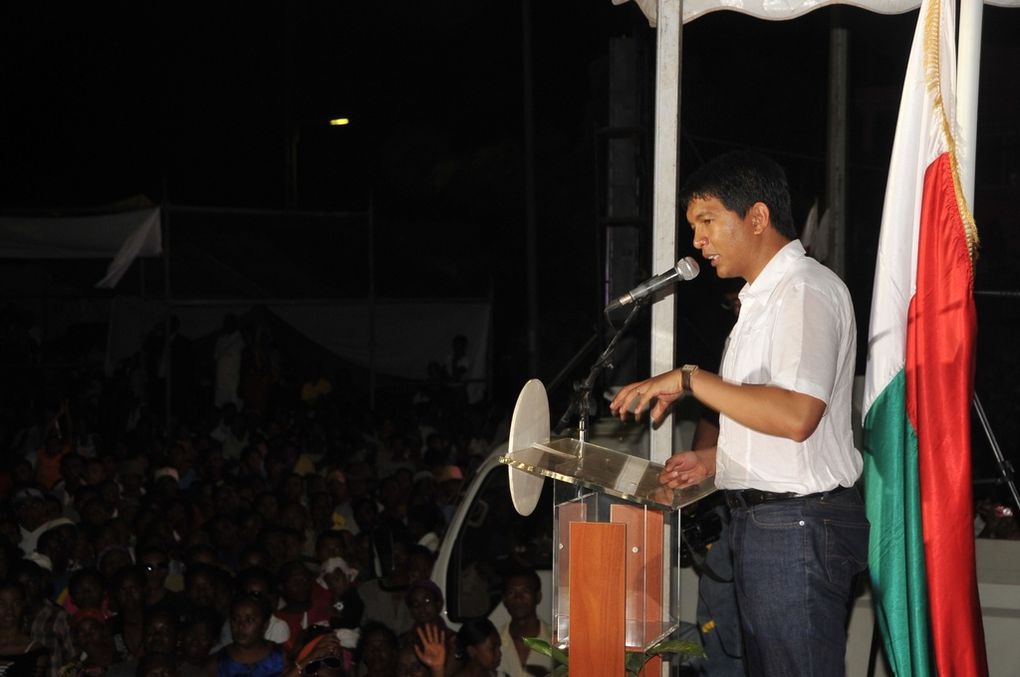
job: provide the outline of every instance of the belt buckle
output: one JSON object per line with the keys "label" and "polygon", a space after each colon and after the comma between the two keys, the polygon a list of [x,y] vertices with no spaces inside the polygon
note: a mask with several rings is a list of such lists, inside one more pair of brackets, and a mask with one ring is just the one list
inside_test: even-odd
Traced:
{"label": "belt buckle", "polygon": [[744,494],[746,490],[727,490],[725,494],[727,504],[730,509],[749,508],[750,506]]}

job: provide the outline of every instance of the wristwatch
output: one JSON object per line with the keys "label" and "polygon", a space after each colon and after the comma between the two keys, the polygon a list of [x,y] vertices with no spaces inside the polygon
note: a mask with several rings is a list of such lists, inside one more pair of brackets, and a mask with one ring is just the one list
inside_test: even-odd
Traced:
{"label": "wristwatch", "polygon": [[686,393],[692,393],[691,382],[693,374],[699,370],[698,365],[686,364],[681,368],[682,390]]}

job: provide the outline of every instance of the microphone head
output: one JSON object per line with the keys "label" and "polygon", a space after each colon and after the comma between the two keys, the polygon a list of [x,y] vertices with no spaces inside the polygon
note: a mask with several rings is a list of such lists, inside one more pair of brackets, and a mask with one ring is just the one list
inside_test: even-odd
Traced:
{"label": "microphone head", "polygon": [[698,276],[700,268],[696,260],[692,257],[688,256],[678,261],[675,268],[680,278],[685,281],[691,280]]}

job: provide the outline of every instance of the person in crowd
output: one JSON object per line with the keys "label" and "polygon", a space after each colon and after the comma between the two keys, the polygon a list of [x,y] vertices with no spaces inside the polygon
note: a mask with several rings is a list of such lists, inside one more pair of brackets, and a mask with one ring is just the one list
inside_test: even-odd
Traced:
{"label": "person in crowd", "polygon": [[139,566],[124,567],[116,573],[111,581],[111,605],[116,614],[108,620],[118,654],[136,659],[144,653],[145,603],[146,572]]}
{"label": "person in crowd", "polygon": [[24,631],[24,625],[27,597],[21,585],[13,581],[0,582],[0,674],[42,677],[48,673],[50,650],[43,644],[34,640],[30,634]]}
{"label": "person in crowd", "polygon": [[659,480],[670,488],[685,487],[714,475],[716,486],[727,491],[735,576],[748,670],[751,675],[844,675],[846,625],[852,582],[866,564],[869,526],[861,497],[855,487],[864,462],[852,443],[851,402],[856,353],[856,331],[853,308],[847,288],[835,274],[807,256],[794,228],[785,173],[775,162],[756,153],[740,151],[721,156],[697,169],[680,193],[697,247],[722,278],[741,278],[747,283],[740,293],[741,312],[729,339],[718,376],[693,364],[622,387],[609,407],[622,418],[631,410],[637,418],[650,407],[650,418],[659,423],[673,401],[689,394],[720,414],[719,444],[715,448],[677,453],[668,460]]}
{"label": "person in crowd", "polygon": [[319,533],[316,539],[315,550],[315,560],[321,564],[332,558],[339,557],[349,561],[354,547],[354,536],[350,531],[343,529],[328,529]]}
{"label": "person in crowd", "polygon": [[446,673],[446,662],[448,654],[448,642],[439,628],[432,626],[426,626],[417,629],[418,640],[414,644],[401,646],[398,656],[398,677],[443,677]]}
{"label": "person in crowd", "polygon": [[362,627],[360,639],[357,649],[358,663],[360,667],[360,674],[369,675],[373,677],[394,677],[397,673],[397,658],[399,651],[399,646],[397,636],[391,628],[383,623],[369,622]]}
{"label": "person in crowd", "polygon": [[170,559],[167,553],[163,548],[153,545],[149,545],[139,549],[138,558],[140,566],[144,568],[146,576],[145,596],[144,601],[146,609],[161,608],[171,609],[179,616],[184,612],[184,602],[183,597],[180,593],[169,590],[165,585],[170,572]]}
{"label": "person in crowd", "polygon": [[49,586],[46,572],[33,562],[23,560],[11,568],[10,578],[20,584],[25,595],[25,622],[29,629],[29,636],[36,645],[46,647],[49,652],[49,664],[46,677],[56,677],[60,668],[74,659],[77,655],[69,614],[65,609],[49,599],[46,594]]}
{"label": "person in crowd", "polygon": [[333,392],[333,385],[325,373],[321,362],[317,361],[313,361],[307,367],[305,379],[301,386],[300,398],[307,405],[312,406],[316,404],[320,399],[329,395]]}
{"label": "person in crowd", "polygon": [[91,568],[77,570],[70,578],[68,586],[68,594],[64,600],[64,607],[73,619],[84,614],[97,615],[105,620],[112,615],[106,593],[105,581],[99,571]]}
{"label": "person in crowd", "polygon": [[[265,569],[256,567],[243,570],[236,576],[236,595],[241,596],[248,596],[258,599],[265,599],[271,612],[268,620],[264,638],[279,645],[287,652],[293,647],[291,628],[287,623],[277,615],[279,599],[271,572]],[[220,637],[220,646],[226,646],[233,640],[229,618],[223,625]]]}
{"label": "person in crowd", "polygon": [[331,495],[325,491],[317,491],[308,493],[308,507],[309,527],[312,533],[316,535],[316,540],[318,535],[326,531],[333,529],[334,525],[333,515],[334,507]]}
{"label": "person in crowd", "polygon": [[112,633],[106,622],[92,615],[85,615],[75,619],[73,625],[75,644],[82,652],[73,661],[62,667],[59,674],[63,677],[92,677],[105,674],[114,666],[124,661],[125,657],[117,651]]}
{"label": "person in crowd", "polygon": [[19,548],[8,542],[2,533],[0,533],[0,581],[10,577],[17,564],[23,558]]}
{"label": "person in crowd", "polygon": [[222,328],[214,347],[215,372],[214,405],[218,408],[229,403],[239,408],[241,404],[238,394],[238,388],[240,380],[244,345],[244,340],[240,332],[236,315],[228,313],[224,316]]}
{"label": "person in crowd", "polygon": [[75,514],[74,505],[74,497],[84,480],[85,458],[79,453],[73,451],[60,458],[60,478],[50,490],[50,494],[58,498],[67,517],[71,517]]}
{"label": "person in crowd", "polygon": [[331,615],[332,597],[330,590],[318,584],[308,566],[302,560],[292,560],[281,566],[279,574],[279,587],[283,603],[274,613],[289,626],[291,638],[298,638],[305,629],[320,624],[328,624]]}
{"label": "person in crowd", "polygon": [[425,547],[432,553],[436,552],[441,541],[442,527],[444,519],[438,507],[433,502],[423,502],[419,503],[411,503],[407,512],[407,526],[410,538],[419,546]]}
{"label": "person in crowd", "polygon": [[73,421],[70,411],[70,402],[66,399],[62,399],[56,412],[49,421],[43,433],[44,444],[38,450],[36,456],[36,481],[41,488],[48,491],[60,480],[60,464],[63,457],[73,451],[73,442],[74,438]]}
{"label": "person in crowd", "polygon": [[33,487],[25,487],[15,492],[12,501],[15,516],[20,532],[20,547],[24,554],[29,554],[35,552],[39,536],[47,527],[50,520],[45,511],[45,497],[42,491]]}
{"label": "person in crowd", "polygon": [[130,674],[140,677],[176,677],[180,674],[177,659],[173,654],[148,654],[139,661],[135,672]]}
{"label": "person in crowd", "polygon": [[270,610],[266,600],[246,595],[236,598],[230,607],[230,624],[233,641],[217,653],[218,675],[222,677],[272,677],[283,674],[285,667],[285,658],[283,650],[276,644],[264,638],[265,631],[268,625]]}
{"label": "person in crowd", "polygon": [[111,579],[115,573],[123,568],[133,565],[134,561],[131,551],[126,545],[118,544],[113,544],[104,548],[97,554],[96,561],[97,568],[102,576],[107,580]]}
{"label": "person in crowd", "polygon": [[[412,627],[413,619],[406,603],[406,594],[410,581],[410,571],[408,565],[408,557],[409,545],[399,531],[391,531],[372,542],[373,554],[381,551],[380,545],[386,545],[390,551],[379,557],[383,571],[382,575],[359,584],[359,592],[365,604],[365,620],[373,620],[383,623],[399,634],[404,634]],[[374,555],[369,561],[374,561]]]}
{"label": "person in crowd", "polygon": [[358,527],[355,521],[351,499],[351,495],[348,488],[347,476],[342,470],[335,468],[326,475],[326,490],[330,495],[333,506],[332,521],[332,528],[344,529],[356,536]]}
{"label": "person in crowd", "polygon": [[297,500],[285,501],[281,506],[278,519],[282,526],[297,535],[299,539],[300,555],[308,557],[314,556],[316,534],[310,527],[310,520],[307,508]]}
{"label": "person in crowd", "polygon": [[510,621],[500,629],[501,660],[498,669],[511,677],[528,677],[548,674],[555,667],[551,658],[531,651],[524,642],[524,638],[536,638],[551,642],[551,627],[537,616],[537,608],[542,598],[541,581],[537,573],[530,568],[511,572],[505,577],[501,603],[510,615]]}
{"label": "person in crowd", "polygon": [[222,617],[228,617],[219,605],[219,595],[217,591],[222,573],[216,566],[204,563],[195,562],[187,565],[184,578],[185,586],[184,593],[187,604],[192,609],[198,608],[214,610]]}
{"label": "person in crowd", "polygon": [[349,566],[342,557],[337,556],[326,560],[321,566],[321,573],[317,583],[327,588],[331,595],[328,626],[332,628],[352,630],[359,627],[364,614],[364,605],[357,588],[354,584],[358,572]]}
{"label": "person in crowd", "polygon": [[69,578],[68,568],[71,560],[72,549],[77,539],[77,527],[64,517],[50,522],[44,531],[39,535],[36,552],[31,554],[29,558],[38,557],[38,561],[48,563],[48,567],[44,563],[44,568],[48,568],[53,581],[53,596],[58,598],[65,592]]}
{"label": "person in crowd", "polygon": [[238,569],[242,571],[249,568],[258,568],[265,569],[272,574],[271,565],[272,559],[268,551],[262,546],[257,543],[245,547],[241,552],[238,562]]}
{"label": "person in crowd", "polygon": [[435,554],[423,545],[413,545],[409,550],[407,567],[408,571],[408,579],[412,584],[419,581],[426,581],[430,579],[435,561]]}
{"label": "person in crowd", "polygon": [[146,613],[143,627],[142,650],[139,655],[133,656],[128,655],[124,661],[112,667],[107,673],[108,677],[132,677],[141,670],[143,663],[154,656],[161,656],[169,658],[174,662],[176,671],[176,659],[178,640],[179,619],[175,613],[165,608],[154,608]]}
{"label": "person in crowd", "polygon": [[182,677],[202,677],[216,672],[218,662],[214,651],[223,622],[220,616],[210,609],[194,609],[189,612],[185,618],[180,636],[179,655],[179,669]]}
{"label": "person in crowd", "polygon": [[300,649],[291,668],[285,673],[287,677],[298,677],[302,675],[315,675],[321,677],[350,677],[352,667],[343,647],[336,635],[328,631],[323,631],[308,640]]}
{"label": "person in crowd", "polygon": [[406,594],[406,603],[414,622],[410,630],[400,635],[399,640],[401,646],[414,645],[419,639],[418,630],[427,627],[437,628],[446,642],[452,645],[454,634],[446,625],[442,618],[441,613],[443,609],[444,601],[442,593],[436,584],[424,578],[411,584]]}
{"label": "person in crowd", "polygon": [[166,608],[154,608],[147,612],[145,618],[143,644],[145,657],[153,654],[176,655],[178,649],[179,629],[179,617],[173,610]]}
{"label": "person in crowd", "polygon": [[485,677],[502,676],[498,669],[501,659],[501,646],[499,634],[492,622],[485,618],[468,619],[458,631],[456,637],[457,656],[461,664],[460,668],[453,673],[453,677]]}
{"label": "person in crowd", "polygon": [[[241,645],[229,629],[230,610],[235,601],[252,596],[270,603],[265,639],[294,647],[325,629],[353,648],[363,623],[373,618],[392,624],[394,633],[406,633],[415,620],[406,603],[410,584],[428,579],[445,524],[434,494],[435,478],[422,457],[423,429],[433,436],[431,462],[454,480],[444,497],[451,511],[464,477],[451,464],[461,457],[447,441],[467,435],[449,428],[463,413],[451,411],[448,397],[434,403],[423,419],[396,400],[371,413],[359,403],[347,402],[344,388],[318,394],[311,405],[302,401],[292,362],[280,361],[281,385],[268,397],[249,398],[242,413],[236,397],[214,408],[215,373],[207,350],[203,377],[194,379],[195,391],[186,402],[176,393],[170,421],[165,408],[146,405],[146,382],[132,383],[130,369],[120,369],[107,381],[99,371],[80,381],[67,375],[66,413],[41,419],[0,474],[0,546],[9,539],[16,551],[0,558],[0,580],[14,576],[26,590],[26,623],[33,639],[49,651],[48,677],[65,667],[67,675],[161,671],[191,675],[218,671],[222,654],[216,647],[226,625],[224,650]],[[58,440],[54,419],[59,426],[60,454],[53,483],[41,484],[35,465],[48,437],[52,446]],[[149,635],[166,636],[169,617],[180,619],[178,656],[149,648]],[[431,671],[413,651],[423,643],[409,640],[411,663]],[[27,405],[20,426],[30,430],[35,416]],[[17,546],[24,542],[33,561],[21,561]],[[273,613],[277,593],[284,599],[277,618]],[[429,628],[446,636],[438,622]],[[353,675],[353,663],[342,668]]]}

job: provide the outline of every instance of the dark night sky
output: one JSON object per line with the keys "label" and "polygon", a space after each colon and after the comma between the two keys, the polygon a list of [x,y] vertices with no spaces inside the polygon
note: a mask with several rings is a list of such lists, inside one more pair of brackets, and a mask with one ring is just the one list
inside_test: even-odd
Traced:
{"label": "dark night sky", "polygon": [[[288,99],[300,137],[298,209],[362,211],[372,196],[380,237],[393,255],[380,263],[384,294],[493,295],[509,383],[521,376],[524,293],[521,9],[519,0],[432,0],[179,3],[151,0],[109,3],[6,2],[0,13],[0,209],[102,206],[140,194],[177,204],[283,208]],[[595,128],[606,123],[606,59],[609,37],[631,35],[654,54],[652,31],[634,4],[614,6],[607,0],[532,0],[536,136],[536,211],[539,228],[542,369],[552,375],[583,342],[598,321],[600,273],[596,219]],[[798,220],[824,186],[827,31],[833,11],[825,8],[790,22],[769,23],[728,12],[710,14],[684,27],[681,176],[703,159],[738,145],[770,152],[788,168]],[[917,12],[883,17],[845,6],[839,10],[850,32],[850,286],[865,324],[875,243],[897,102]],[[1020,174],[1017,121],[1020,117],[1020,11],[986,7],[982,91],[977,216],[988,243],[979,272],[979,287],[1020,289],[1016,268],[1017,238],[1001,235],[1013,226]],[[1019,318],[1016,300],[978,308],[993,335]],[[1020,367],[1013,363],[991,388],[1020,395]],[[353,119],[348,128],[328,128],[322,121],[339,113]],[[694,292],[681,292],[680,307],[700,308]],[[293,60],[288,60],[288,26],[292,27]],[[309,259],[326,254],[310,246]],[[315,265],[345,265],[335,258]]]}

